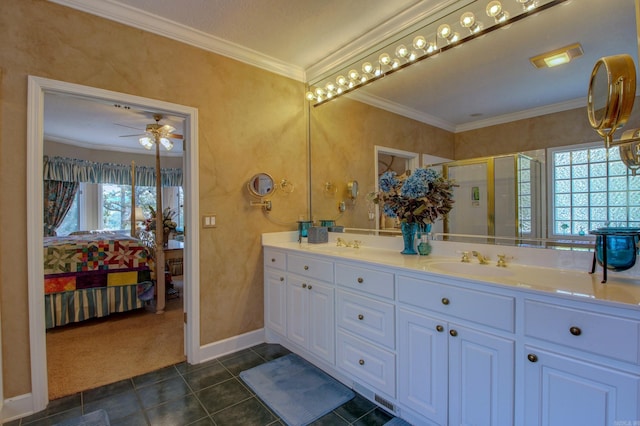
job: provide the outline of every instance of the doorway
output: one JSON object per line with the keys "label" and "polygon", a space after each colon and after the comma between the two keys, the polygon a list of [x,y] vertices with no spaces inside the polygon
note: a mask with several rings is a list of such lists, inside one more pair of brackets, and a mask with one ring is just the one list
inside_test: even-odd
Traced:
{"label": "doorway", "polygon": [[140,109],[181,116],[185,119],[184,137],[187,148],[184,154],[184,182],[185,238],[189,242],[184,249],[184,305],[185,315],[190,319],[185,324],[184,330],[185,350],[188,362],[197,364],[199,345],[199,267],[197,262],[199,249],[198,190],[198,176],[197,109],[191,107],[53,80],[30,76],[28,84],[27,181],[28,194],[27,198],[29,303],[32,391],[33,411],[39,411],[45,408],[48,400],[45,319],[44,314],[44,292],[43,243],[42,227],[43,219],[43,194],[42,183],[43,169],[44,97],[47,92],[68,96],[77,96],[102,102],[121,103],[133,106]]}

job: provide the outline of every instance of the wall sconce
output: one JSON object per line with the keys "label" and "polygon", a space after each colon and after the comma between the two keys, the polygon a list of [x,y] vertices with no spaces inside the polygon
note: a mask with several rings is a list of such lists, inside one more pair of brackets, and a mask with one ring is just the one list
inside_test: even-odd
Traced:
{"label": "wall sconce", "polygon": [[[397,34],[380,43],[381,48],[368,50],[366,56],[352,62],[336,72],[329,82],[310,83],[305,96],[307,100],[317,106],[350,92],[420,61],[508,25],[569,0],[511,0],[505,5],[499,1],[475,0],[463,7],[468,10],[460,15],[460,7],[452,6],[448,15],[427,18],[432,22],[426,22],[422,28],[409,33]],[[483,13],[492,18],[494,23],[485,25],[478,21],[476,16]],[[458,32],[464,28],[463,35]]]}

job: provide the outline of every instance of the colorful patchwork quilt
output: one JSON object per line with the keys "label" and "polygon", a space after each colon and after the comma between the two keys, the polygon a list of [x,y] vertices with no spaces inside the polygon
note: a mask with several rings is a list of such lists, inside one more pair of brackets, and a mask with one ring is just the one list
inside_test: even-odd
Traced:
{"label": "colorful patchwork quilt", "polygon": [[[123,234],[105,232],[59,237],[44,237],[44,263],[45,305],[54,310],[47,313],[47,328],[92,317],[106,315],[114,311],[121,312],[142,307],[144,302],[133,296],[147,288],[151,282],[150,264],[152,260],[147,249],[142,241]],[[109,300],[118,297],[118,302],[115,306]],[[100,306],[102,303],[105,309],[95,309],[94,305]],[[127,303],[120,303],[121,298]]]}

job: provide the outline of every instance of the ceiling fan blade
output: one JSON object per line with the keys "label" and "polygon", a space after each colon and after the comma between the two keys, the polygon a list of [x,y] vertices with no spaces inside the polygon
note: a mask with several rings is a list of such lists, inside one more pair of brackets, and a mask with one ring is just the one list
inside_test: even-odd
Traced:
{"label": "ceiling fan blade", "polygon": [[166,137],[175,139],[179,139],[182,140],[184,135],[176,134],[171,133],[171,134],[166,135]]}
{"label": "ceiling fan blade", "polygon": [[113,123],[113,124],[118,126],[127,128],[132,129],[138,130],[139,131],[143,131],[145,130],[137,127],[134,127],[117,123]]}
{"label": "ceiling fan blade", "polygon": [[138,134],[124,135],[118,136],[121,137],[138,137],[145,136],[145,135],[143,132],[142,134]]}

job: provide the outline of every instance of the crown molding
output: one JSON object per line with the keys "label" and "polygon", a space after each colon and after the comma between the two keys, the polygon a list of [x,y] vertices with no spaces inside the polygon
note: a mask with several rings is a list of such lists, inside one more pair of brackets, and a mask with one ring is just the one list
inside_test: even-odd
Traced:
{"label": "crown molding", "polygon": [[454,133],[460,133],[466,131],[473,130],[506,123],[540,116],[579,108],[586,107],[587,103],[586,97],[563,102],[529,109],[512,113],[502,115],[482,120],[479,120],[455,126]]}
{"label": "crown molding", "polygon": [[132,7],[109,0],[48,0],[55,3],[146,31],[206,50],[298,81],[304,82],[305,73],[302,68],[279,60],[261,53],[172,21]]}

